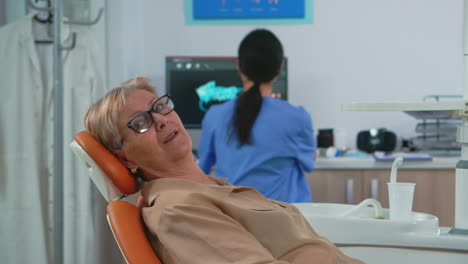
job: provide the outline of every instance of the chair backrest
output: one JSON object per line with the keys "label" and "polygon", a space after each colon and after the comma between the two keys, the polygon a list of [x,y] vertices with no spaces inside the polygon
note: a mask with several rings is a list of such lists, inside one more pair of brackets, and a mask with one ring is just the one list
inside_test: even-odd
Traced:
{"label": "chair backrest", "polygon": [[107,207],[107,217],[112,231],[122,253],[128,263],[160,264],[161,263],[152,248],[148,241],[145,233],[144,226],[141,215],[141,209],[126,201],[113,201]]}
{"label": "chair backrest", "polygon": [[69,145],[73,151],[83,162],[89,170],[90,176],[97,187],[104,197],[109,203],[107,207],[107,218],[112,231],[122,253],[127,262],[131,264],[161,264],[146,236],[145,229],[141,214],[141,209],[128,202],[119,200],[123,194],[129,195],[138,192],[138,186],[136,180],[116,157],[86,131],[82,131],[75,136],[73,142]]}

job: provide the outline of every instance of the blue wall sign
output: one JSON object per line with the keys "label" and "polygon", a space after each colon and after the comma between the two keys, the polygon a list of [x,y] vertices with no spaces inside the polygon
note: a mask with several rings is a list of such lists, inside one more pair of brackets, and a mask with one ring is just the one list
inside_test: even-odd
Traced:
{"label": "blue wall sign", "polygon": [[305,5],[304,0],[215,0],[217,1],[209,0],[193,0],[193,19],[226,19],[249,18],[304,18],[305,12]]}
{"label": "blue wall sign", "polygon": [[284,24],[313,24],[313,0],[185,0],[185,16],[187,25],[248,25],[275,24],[279,25]]}

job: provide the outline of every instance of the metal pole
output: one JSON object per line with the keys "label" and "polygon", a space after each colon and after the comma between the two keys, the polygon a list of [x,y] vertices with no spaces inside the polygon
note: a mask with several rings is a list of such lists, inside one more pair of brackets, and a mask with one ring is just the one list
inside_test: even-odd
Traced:
{"label": "metal pole", "polygon": [[63,77],[61,51],[61,31],[62,5],[62,0],[55,0],[53,5],[54,9],[54,32],[53,55],[54,89],[54,162],[53,195],[54,207],[53,211],[54,217],[54,264],[60,264],[64,263],[63,258],[63,175]]}
{"label": "metal pole", "polygon": [[463,33],[462,31],[463,37],[463,43],[464,63],[464,101],[468,100],[468,68],[467,64],[468,58],[468,0],[464,0],[463,17]]}
{"label": "metal pole", "polygon": [[468,207],[466,203],[468,196],[468,115],[467,117],[468,107],[467,103],[468,97],[468,85],[467,48],[468,43],[467,39],[468,35],[468,0],[464,0],[464,6],[463,15],[464,19],[463,28],[463,33],[464,71],[464,91],[465,109],[462,114],[463,119],[463,123],[457,130],[457,141],[461,143],[461,158],[457,163],[456,167],[455,192],[455,221],[454,228],[448,233],[468,235]]}

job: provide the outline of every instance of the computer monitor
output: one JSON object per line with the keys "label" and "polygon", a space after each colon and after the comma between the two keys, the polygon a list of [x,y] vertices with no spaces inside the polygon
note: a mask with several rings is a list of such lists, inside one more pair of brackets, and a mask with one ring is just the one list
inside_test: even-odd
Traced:
{"label": "computer monitor", "polygon": [[[174,101],[176,110],[186,128],[201,128],[201,123],[206,112],[212,105],[224,102],[234,98],[242,91],[242,82],[237,71],[236,57],[194,57],[172,56],[166,58],[166,89],[168,93]],[[285,59],[283,70],[279,75],[273,86],[273,92],[276,97],[287,101],[287,60]]]}

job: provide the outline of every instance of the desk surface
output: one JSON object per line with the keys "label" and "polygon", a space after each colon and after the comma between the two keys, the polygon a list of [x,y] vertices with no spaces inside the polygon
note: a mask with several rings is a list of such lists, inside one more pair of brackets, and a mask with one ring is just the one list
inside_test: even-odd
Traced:
{"label": "desk surface", "polygon": [[[373,157],[362,158],[358,158],[338,157],[336,158],[318,158],[315,163],[316,167],[315,170],[347,170],[370,169],[391,169],[393,161],[375,161]],[[456,157],[435,157],[430,161],[406,161],[397,168],[401,169],[455,169],[456,164],[460,158]]]}

